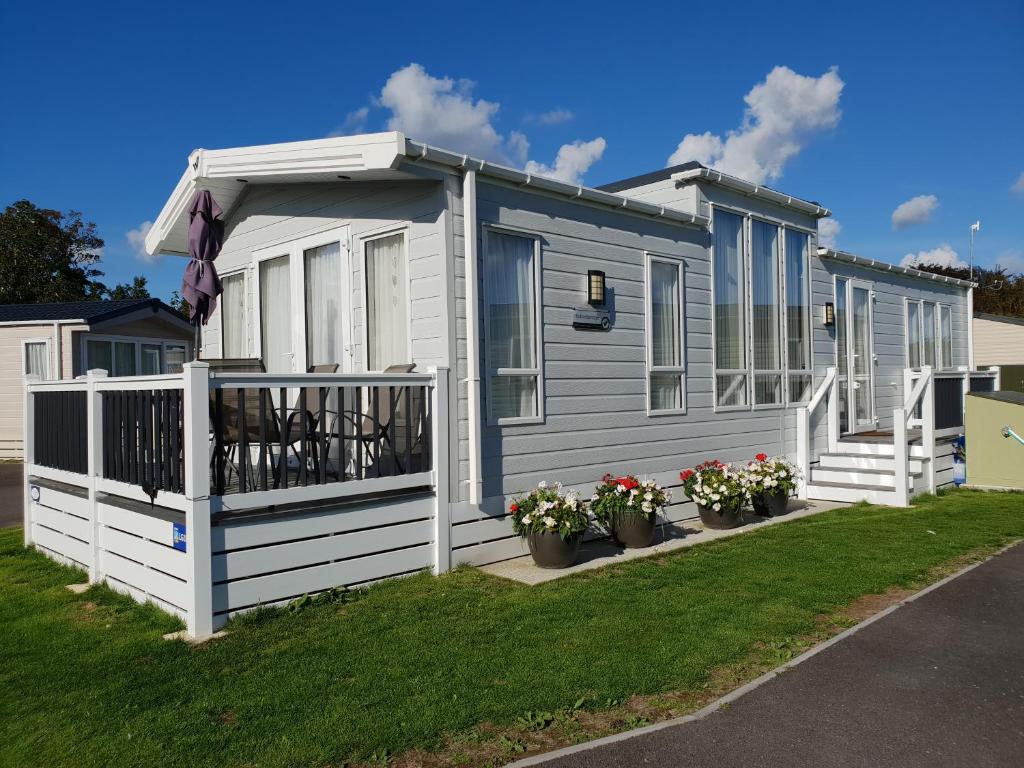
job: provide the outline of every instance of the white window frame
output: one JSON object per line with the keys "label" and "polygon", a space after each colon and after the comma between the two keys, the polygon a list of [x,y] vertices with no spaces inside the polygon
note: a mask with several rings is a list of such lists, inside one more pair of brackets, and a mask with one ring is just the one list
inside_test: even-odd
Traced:
{"label": "white window frame", "polygon": [[[814,361],[813,317],[814,305],[812,269],[812,251],[816,235],[815,231],[775,217],[715,202],[711,207],[711,244],[709,248],[710,260],[709,264],[711,303],[712,382],[713,412],[729,412],[778,409],[803,406],[808,401],[814,385]],[[783,387],[783,403],[755,405],[753,345],[752,280],[752,233],[751,221],[756,220],[779,227],[780,291],[779,313]],[[717,367],[717,343],[714,316],[716,303],[715,290],[714,215],[718,210],[739,216],[742,220],[743,268],[742,283],[745,291],[743,320],[747,365],[746,369],[721,369]],[[788,310],[786,248],[786,229],[807,236],[806,269],[806,286],[808,301],[806,327],[810,356],[810,369],[790,368],[787,314]],[[742,375],[746,376],[746,405],[719,406],[718,375]],[[790,399],[789,375],[810,375],[811,381],[807,398],[799,400]],[[762,373],[774,373],[771,371],[758,371]]]}
{"label": "white window frame", "polygon": [[[782,328],[784,371],[784,389],[786,405],[801,406],[807,403],[813,395],[814,385],[814,359],[813,316],[814,306],[811,253],[812,249],[812,239],[815,234],[803,228],[786,224],[782,228],[782,240],[780,252],[781,266],[782,302],[780,317]],[[793,368],[789,356],[789,332],[788,315],[789,299],[787,291],[788,277],[788,262],[786,230],[792,230],[807,236],[805,282],[804,287],[807,293],[807,314],[805,328],[809,354],[809,368]],[[807,388],[807,397],[800,399],[791,398],[790,379],[792,375],[810,376],[810,384]]]}
{"label": "white window frame", "polygon": [[[222,281],[241,275],[242,279],[242,290],[245,303],[243,310],[243,315],[246,327],[244,355],[249,358],[252,354],[252,331],[253,323],[249,322],[249,286],[251,277],[248,265],[228,270],[220,273]],[[226,359],[225,348],[225,315],[223,311],[224,302],[218,299],[218,310],[220,314],[219,332],[219,346],[221,357]]]}
{"label": "white window frame", "polygon": [[[131,377],[119,377],[128,378],[150,375],[141,373],[141,345],[159,345],[161,349],[161,371],[158,375],[166,374],[166,351],[168,346],[179,347],[185,347],[185,362],[191,361],[194,353],[193,346],[190,340],[103,334],[93,333],[82,333],[80,341],[81,362],[84,372],[89,370],[88,341],[115,343],[134,343],[135,350],[134,354],[136,374]],[[112,348],[112,365],[114,360],[114,353]],[[114,377],[113,372],[109,372],[110,377]]]}
{"label": "white window frame", "polygon": [[[541,234],[525,230],[513,228],[489,222],[482,222],[481,231],[482,239],[481,264],[483,290],[482,295],[484,322],[484,348],[487,367],[484,372],[487,407],[487,425],[493,426],[542,424],[545,420],[545,385],[543,349],[543,311]],[[489,294],[489,283],[486,261],[491,233],[497,233],[531,239],[534,243],[533,266],[534,286],[535,356],[537,366],[533,368],[492,368],[486,354],[488,341],[491,337],[490,318],[486,306]],[[491,380],[493,376],[514,376],[534,376],[536,380],[537,414],[532,416],[507,417],[495,418],[493,414],[493,398],[491,390]]]}
{"label": "white window frame", "polygon": [[250,354],[262,360],[262,310],[260,266],[262,262],[285,256],[289,257],[289,295],[292,312],[292,321],[290,330],[292,371],[303,373],[307,370],[305,296],[305,251],[333,243],[339,243],[341,284],[340,289],[346,300],[344,304],[346,309],[341,320],[345,341],[345,353],[339,363],[341,372],[352,372],[353,340],[353,304],[350,226],[346,224],[314,234],[253,250],[249,267],[252,293],[252,335],[249,340]]}
{"label": "white window frame", "polygon": [[[917,298],[904,298],[904,351],[905,367],[914,370],[918,370],[926,364],[924,352],[926,345],[924,333],[925,322],[924,317],[924,304],[930,304],[935,307],[933,344],[934,364],[933,369],[942,370],[941,361],[942,356],[941,341],[941,312],[943,307],[949,308],[951,321],[951,356],[953,351],[952,346],[952,310],[951,305],[929,299]],[[910,329],[909,308],[910,304],[916,304],[918,308],[918,339],[919,350],[918,355],[921,362],[921,366],[913,367],[910,363]]]}
{"label": "white window frame", "polygon": [[[51,337],[34,337],[21,340],[21,360],[20,365],[22,378],[26,378],[28,374],[26,370],[27,354],[27,345],[34,344],[42,343],[46,345],[46,363],[47,371],[45,377],[41,380],[53,380],[57,378],[54,374],[53,345]],[[60,361],[55,361],[58,366]]]}
{"label": "white window frame", "polygon": [[390,226],[362,234],[358,237],[360,266],[361,316],[362,367],[364,372],[371,372],[368,365],[369,351],[368,293],[366,260],[367,258],[366,243],[400,234],[402,238],[403,257],[405,261],[406,283],[406,316],[407,356],[409,364],[413,362],[412,305],[412,283],[410,251],[409,223],[396,226]]}
{"label": "white window frame", "polygon": [[[685,262],[682,258],[663,255],[645,251],[644,335],[645,343],[646,379],[646,399],[647,415],[650,417],[682,415],[687,413],[686,340],[685,268]],[[668,263],[678,270],[679,302],[679,320],[680,366],[654,366],[653,361],[653,328],[651,312],[652,304],[652,266],[654,262]],[[655,410],[652,406],[651,397],[651,378],[653,374],[676,374],[680,377],[681,407],[677,408]]]}

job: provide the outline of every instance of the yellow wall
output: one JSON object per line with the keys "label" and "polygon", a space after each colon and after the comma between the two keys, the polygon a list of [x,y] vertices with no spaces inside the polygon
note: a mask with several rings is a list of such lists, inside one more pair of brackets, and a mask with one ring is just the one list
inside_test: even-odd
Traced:
{"label": "yellow wall", "polygon": [[1024,446],[1010,438],[1005,438],[1000,434],[1003,426],[1008,426],[1024,437],[1024,393],[998,393],[1009,399],[1018,394],[1017,401],[1004,401],[978,395],[969,395],[966,399],[966,416],[967,482],[973,486],[1013,489],[1024,489]]}

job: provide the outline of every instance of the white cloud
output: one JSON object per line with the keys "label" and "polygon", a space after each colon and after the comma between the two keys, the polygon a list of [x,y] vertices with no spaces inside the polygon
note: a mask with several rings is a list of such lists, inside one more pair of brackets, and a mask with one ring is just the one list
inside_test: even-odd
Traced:
{"label": "white cloud", "polygon": [[329,137],[354,135],[365,131],[370,109],[366,106],[365,106],[349,112],[341,125],[329,134]]}
{"label": "white cloud", "polygon": [[919,267],[925,265],[934,265],[953,268],[967,268],[969,265],[961,259],[956,251],[948,244],[944,243],[934,249],[920,251],[915,254],[907,253],[899,264],[904,267]]}
{"label": "white cloud", "polygon": [[900,204],[891,215],[893,229],[902,229],[914,225],[926,223],[930,220],[931,215],[939,205],[939,199],[934,195],[918,195]]}
{"label": "white cloud", "polygon": [[507,142],[509,151],[516,163],[521,166],[527,162],[530,144],[528,139],[522,132],[516,131],[512,131],[509,136]]}
{"label": "white cloud", "polygon": [[1024,171],[1022,171],[1015,182],[1010,188],[1011,191],[1017,193],[1024,193]]}
{"label": "white cloud", "polygon": [[546,126],[562,124],[571,121],[575,117],[574,113],[567,109],[561,108],[557,108],[538,114],[529,114],[524,118],[524,122],[539,125]]}
{"label": "white cloud", "polygon": [[551,177],[573,184],[580,184],[584,175],[594,162],[600,159],[606,148],[606,142],[603,138],[599,137],[593,140],[585,142],[578,140],[570,144],[565,144],[559,149],[553,167],[530,160],[526,165],[525,170],[530,173]]}
{"label": "white cloud", "polygon": [[1015,274],[1024,274],[1024,250],[1020,249],[1010,249],[1001,253],[995,260],[995,264],[1004,268],[1008,273]]}
{"label": "white cloud", "polygon": [[837,243],[837,238],[842,229],[841,224],[833,218],[818,219],[818,244],[823,247],[834,249]]}
{"label": "white cloud", "polygon": [[152,226],[152,221],[145,221],[136,228],[129,230],[125,236],[136,257],[141,260],[148,262],[156,261],[159,257],[159,254],[151,256],[146,252],[145,245],[145,239]]}
{"label": "white cloud", "polygon": [[787,161],[797,155],[814,135],[834,128],[840,120],[839,100],[844,84],[834,67],[817,78],[798,74],[787,67],[777,65],[762,82],[754,86],[744,98],[747,105],[741,126],[727,133],[725,138],[709,133],[686,135],[668,160],[668,166],[693,160],[756,183],[761,183],[779,178]]}

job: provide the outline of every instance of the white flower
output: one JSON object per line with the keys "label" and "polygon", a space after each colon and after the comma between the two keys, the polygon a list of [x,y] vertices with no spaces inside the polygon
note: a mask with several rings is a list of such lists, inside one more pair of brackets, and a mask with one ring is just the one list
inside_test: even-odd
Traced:
{"label": "white flower", "polygon": [[526,515],[521,518],[521,522],[524,524],[529,524],[530,520],[531,519],[529,515]]}
{"label": "white flower", "polygon": [[616,492],[622,494],[620,493],[624,493],[626,489],[624,485],[620,484],[619,483],[616,487]]}
{"label": "white flower", "polygon": [[653,494],[649,492],[644,494],[644,500],[650,502],[653,498]]}
{"label": "white flower", "polygon": [[547,482],[542,480],[538,484],[538,488],[547,488]]}
{"label": "white flower", "polygon": [[555,519],[549,516],[544,518],[544,522],[548,528],[554,527],[556,523]]}
{"label": "white flower", "polygon": [[721,504],[716,502],[713,506],[712,509],[717,512],[721,510]]}
{"label": "white flower", "polygon": [[599,494],[595,493],[596,494],[593,494],[591,498],[591,502],[596,502],[599,498]]}
{"label": "white flower", "polygon": [[719,491],[723,493],[725,493],[727,489],[725,485],[723,484],[719,486]]}
{"label": "white flower", "polygon": [[643,512],[648,514],[652,511],[653,507],[650,503],[645,501],[641,506]]}

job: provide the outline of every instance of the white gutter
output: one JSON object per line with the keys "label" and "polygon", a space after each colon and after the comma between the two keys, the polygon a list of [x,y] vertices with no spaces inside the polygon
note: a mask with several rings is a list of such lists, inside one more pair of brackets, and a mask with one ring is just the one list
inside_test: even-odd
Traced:
{"label": "white gutter", "polygon": [[482,451],[478,333],[479,328],[478,313],[479,302],[477,270],[478,251],[476,171],[466,167],[463,173],[463,195],[464,251],[466,296],[467,378],[468,446],[469,504],[479,505],[482,497],[481,456]]}
{"label": "white gutter", "polygon": [[635,215],[663,220],[678,224],[693,226],[706,229],[710,226],[710,218],[676,208],[652,204],[626,196],[610,193],[580,185],[571,184],[544,176],[540,176],[413,141],[406,140],[406,156],[415,161],[426,161],[464,171],[472,165],[480,175],[517,185],[585,202]]}
{"label": "white gutter", "polygon": [[968,281],[912,268],[904,267],[847,252],[837,251],[833,249],[819,248],[817,253],[819,257],[857,265],[881,271],[898,273],[913,277],[957,286],[965,288],[974,288],[978,284]]}
{"label": "white gutter", "polygon": [[721,186],[729,188],[748,196],[761,199],[819,218],[831,217],[831,211],[821,206],[733,176],[708,168],[697,168],[673,174],[670,178],[675,182],[686,183],[702,179]]}

